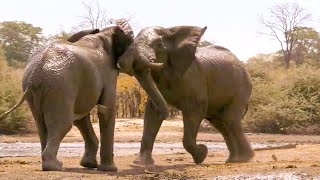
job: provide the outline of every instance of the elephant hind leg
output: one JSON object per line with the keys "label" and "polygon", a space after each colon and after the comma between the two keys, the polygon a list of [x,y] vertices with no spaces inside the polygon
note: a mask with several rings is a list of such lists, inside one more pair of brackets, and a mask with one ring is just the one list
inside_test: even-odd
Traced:
{"label": "elephant hind leg", "polygon": [[74,121],[74,125],[78,128],[85,142],[85,150],[84,154],[80,163],[81,166],[89,168],[97,168],[98,165],[96,157],[99,145],[99,142],[94,130],[90,121],[90,114],[79,120]]}
{"label": "elephant hind leg", "polygon": [[44,118],[48,133],[47,138],[47,144],[42,154],[42,170],[47,171],[62,171],[62,163],[57,160],[57,155],[58,149],[62,140],[72,127],[73,117],[73,110],[71,106],[64,103],[59,102],[51,100],[46,102],[44,110]]}
{"label": "elephant hind leg", "polygon": [[36,126],[38,130],[39,137],[41,145],[41,152],[43,152],[47,144],[47,130],[44,120],[42,112],[41,114],[39,113],[37,118],[35,118],[36,120]]}
{"label": "elephant hind leg", "polygon": [[42,153],[45,148],[47,143],[47,129],[44,120],[43,113],[38,112],[35,107],[33,103],[33,102],[32,98],[28,98],[28,100],[27,101],[33,116],[35,120],[35,122],[37,129],[41,145],[41,151]]}
{"label": "elephant hind leg", "polygon": [[209,119],[210,122],[213,126],[219,130],[219,131],[223,136],[225,140],[230,153],[227,162],[245,162],[251,160],[254,155],[254,153],[242,129],[241,125],[241,121],[245,110],[245,106],[241,104],[231,104],[223,110],[222,114],[219,117],[221,118],[213,119]]}

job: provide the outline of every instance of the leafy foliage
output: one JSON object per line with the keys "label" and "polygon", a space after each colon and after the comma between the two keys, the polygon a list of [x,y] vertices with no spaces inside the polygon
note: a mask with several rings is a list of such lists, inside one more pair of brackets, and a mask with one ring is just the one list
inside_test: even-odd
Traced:
{"label": "leafy foliage", "polygon": [[131,117],[129,118],[138,117],[142,117],[144,110],[144,106],[146,102],[147,98],[147,96],[145,92],[140,86],[136,79],[125,74],[120,74],[117,85],[117,117]]}
{"label": "leafy foliage", "polygon": [[205,41],[200,41],[198,45],[198,47],[203,47],[215,44],[209,41],[203,40]]}
{"label": "leafy foliage", "polygon": [[[319,77],[320,69],[306,65],[290,69],[286,72],[284,72],[279,68],[272,67],[272,62],[257,62],[253,63],[252,61],[247,63],[247,67],[251,75],[253,82],[253,93],[251,98],[249,111],[246,117],[245,122],[248,131],[266,133],[280,133],[289,134],[293,133],[308,134],[320,133],[320,131],[313,127],[320,123],[320,95],[319,91],[320,87],[320,79]],[[261,66],[261,64],[265,64],[268,66]]]}
{"label": "leafy foliage", "polygon": [[58,33],[54,35],[49,36],[48,39],[50,41],[61,40],[66,42],[68,38],[73,34],[71,33],[69,33],[63,30]]}
{"label": "leafy foliage", "polygon": [[25,23],[27,22],[17,21],[5,21],[0,23],[0,43],[2,44],[5,51],[6,60],[9,61],[16,60],[22,62],[26,62],[30,54],[41,44],[42,38],[41,34],[42,30],[40,27],[35,27],[31,24]]}
{"label": "leafy foliage", "polygon": [[[0,47],[0,82],[1,86],[0,91],[0,114],[6,111],[18,102],[22,95],[21,86],[22,70],[20,69],[16,70],[8,66],[4,58],[4,52]],[[20,132],[26,132],[30,126],[30,114],[26,105],[22,106],[15,111],[6,117],[5,119],[1,120],[0,127],[0,134],[10,134]]]}

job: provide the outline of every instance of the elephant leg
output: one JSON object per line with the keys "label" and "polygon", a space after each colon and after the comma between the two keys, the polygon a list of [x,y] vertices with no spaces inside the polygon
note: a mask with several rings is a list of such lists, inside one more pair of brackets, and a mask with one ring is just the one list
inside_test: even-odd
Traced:
{"label": "elephant leg", "polygon": [[62,170],[62,163],[57,160],[57,154],[59,146],[62,140],[72,127],[73,115],[73,110],[71,110],[70,106],[66,106],[56,103],[53,101],[49,101],[51,104],[48,103],[45,107],[44,114],[45,123],[47,128],[48,135],[47,136],[47,144],[42,154],[42,170],[47,171],[58,171]]}
{"label": "elephant leg", "polygon": [[101,143],[100,152],[100,157],[101,159],[99,167],[98,165],[98,170],[103,171],[117,171],[117,167],[114,163],[113,157],[114,135],[115,122],[116,110],[116,80],[115,78],[114,83],[110,83],[110,85],[106,87],[105,91],[103,93],[99,103],[101,108],[98,108],[98,114],[100,130],[100,139]]}
{"label": "elephant leg", "polygon": [[140,149],[140,153],[139,157],[133,162],[136,164],[150,165],[154,164],[154,161],[152,157],[152,152],[154,144],[154,142],[159,130],[164,119],[160,112],[158,111],[157,111],[156,107],[150,98],[149,98],[146,104],[145,108],[144,123],[142,140]]}
{"label": "elephant leg", "polygon": [[32,99],[28,99],[28,104],[32,113],[33,116],[35,120],[35,122],[37,129],[40,141],[41,147],[41,152],[43,152],[46,146],[47,142],[47,131],[43,116],[43,114],[37,111],[33,104],[33,103]]}
{"label": "elephant leg", "polygon": [[203,144],[198,144],[196,143],[196,139],[199,127],[202,120],[202,114],[191,113],[184,111],[181,113],[183,114],[184,132],[183,141],[183,145],[187,152],[188,152],[192,155],[193,159],[196,164],[199,164],[203,162],[207,155],[208,151],[207,147]]}
{"label": "elephant leg", "polygon": [[97,153],[99,145],[99,142],[94,130],[90,121],[90,114],[79,120],[74,121],[74,125],[78,128],[85,142],[85,152],[80,163],[81,166],[89,168],[97,168],[98,164],[96,158]]}
{"label": "elephant leg", "polygon": [[42,114],[37,114],[37,117],[34,116],[36,115],[33,115],[35,119],[36,125],[38,132],[41,145],[41,152],[43,152],[47,144],[47,131],[43,116]]}
{"label": "elephant leg", "polygon": [[230,153],[227,162],[245,162],[250,160],[254,155],[254,153],[242,129],[241,122],[245,109],[245,105],[241,104],[235,104],[232,104],[225,108],[222,115],[221,119],[216,121],[210,121],[222,134],[225,140],[228,147]]}
{"label": "elephant leg", "polygon": [[234,142],[235,137],[233,137],[233,134],[225,127],[227,126],[224,120],[220,119],[208,119],[211,124],[221,133],[226,143],[227,147],[229,151],[229,159],[234,159],[235,155],[236,157],[237,151],[235,141]]}

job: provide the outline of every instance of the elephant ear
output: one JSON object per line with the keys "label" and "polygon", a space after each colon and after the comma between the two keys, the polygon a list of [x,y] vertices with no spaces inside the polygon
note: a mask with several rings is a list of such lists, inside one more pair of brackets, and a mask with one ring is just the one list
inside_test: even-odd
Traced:
{"label": "elephant ear", "polygon": [[95,34],[100,32],[100,30],[98,29],[89,29],[87,30],[83,30],[76,33],[70,36],[67,40],[67,41],[72,43],[76,42],[82,38],[83,37],[90,34]]}
{"label": "elephant ear", "polygon": [[130,24],[129,25],[129,20],[127,19],[122,18],[120,19],[115,19],[117,20],[112,19],[111,22],[112,23],[118,26],[123,30],[125,34],[129,35],[133,38],[134,37],[134,33],[132,28]]}
{"label": "elephant ear", "polygon": [[191,64],[194,59],[195,59],[195,55],[198,43],[203,35],[207,28],[207,27],[202,28],[194,26],[175,26],[177,27],[167,28],[163,31],[162,30],[164,43],[168,52],[168,59],[166,65],[174,69],[174,71],[182,75],[184,74]]}
{"label": "elephant ear", "polygon": [[117,26],[114,28],[114,32],[112,36],[112,48],[114,56],[115,60],[116,58],[116,64],[118,59],[124,52],[125,52],[133,41],[133,37],[131,35],[124,32],[121,27]]}

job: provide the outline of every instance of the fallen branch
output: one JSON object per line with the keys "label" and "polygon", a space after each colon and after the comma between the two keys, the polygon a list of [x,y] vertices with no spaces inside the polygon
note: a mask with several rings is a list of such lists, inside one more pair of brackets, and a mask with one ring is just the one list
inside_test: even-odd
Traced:
{"label": "fallen branch", "polygon": [[259,148],[254,148],[254,151],[260,151],[267,150],[282,149],[287,149],[296,148],[296,145],[294,144],[290,144],[286,145],[273,147],[267,146],[269,147]]}

